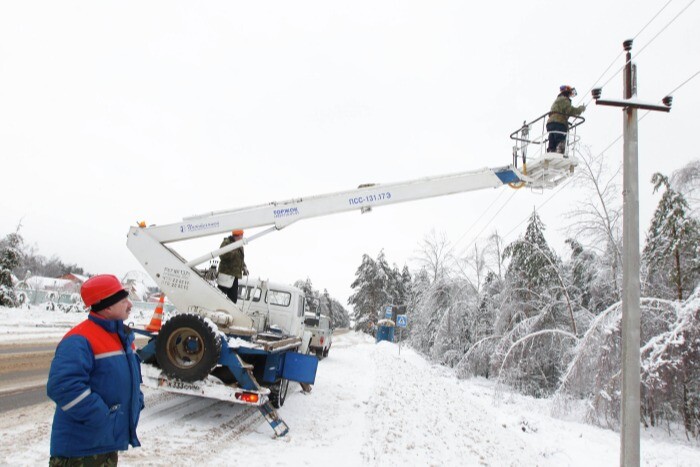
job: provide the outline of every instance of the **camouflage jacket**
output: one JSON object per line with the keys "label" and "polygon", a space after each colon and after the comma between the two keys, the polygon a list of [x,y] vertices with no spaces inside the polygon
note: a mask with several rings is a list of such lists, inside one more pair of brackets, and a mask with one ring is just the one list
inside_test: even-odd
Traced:
{"label": "camouflage jacket", "polygon": [[568,116],[578,116],[585,110],[585,106],[574,107],[571,103],[571,100],[567,97],[563,95],[559,95],[556,99],[551,107],[550,114],[547,123],[562,123],[568,126]]}
{"label": "camouflage jacket", "polygon": [[[243,247],[237,249],[220,256],[220,261],[218,270],[219,274],[226,274],[238,278],[242,278],[244,268],[246,268],[244,257]],[[233,236],[228,236],[222,241],[220,248],[222,248],[234,242]]]}

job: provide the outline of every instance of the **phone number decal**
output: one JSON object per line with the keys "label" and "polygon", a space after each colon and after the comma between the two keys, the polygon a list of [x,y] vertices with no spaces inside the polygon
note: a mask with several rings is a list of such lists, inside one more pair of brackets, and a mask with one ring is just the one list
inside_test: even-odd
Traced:
{"label": "phone number decal", "polygon": [[369,203],[379,201],[391,199],[392,196],[390,192],[380,192],[382,193],[370,194],[364,196],[349,198],[349,205],[360,205],[365,203]]}

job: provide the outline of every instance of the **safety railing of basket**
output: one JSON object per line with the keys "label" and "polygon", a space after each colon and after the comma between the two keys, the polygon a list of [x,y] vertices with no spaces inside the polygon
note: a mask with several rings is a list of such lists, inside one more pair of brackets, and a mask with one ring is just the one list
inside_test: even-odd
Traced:
{"label": "safety railing of basket", "polygon": [[[517,130],[510,134],[510,138],[515,141],[513,148],[513,165],[519,169],[519,162],[525,167],[527,163],[528,155],[528,148],[533,145],[535,154],[529,154],[534,159],[541,157],[546,151],[549,137],[549,133],[546,128],[546,121],[549,116],[553,114],[566,115],[554,112],[548,112],[529,122],[524,122],[522,126]],[[554,132],[566,135],[565,142],[565,150],[564,155],[574,154],[576,146],[580,139],[577,134],[577,128],[586,121],[582,116],[567,115],[570,120],[568,132]],[[532,131],[537,127],[542,127],[537,133]]]}

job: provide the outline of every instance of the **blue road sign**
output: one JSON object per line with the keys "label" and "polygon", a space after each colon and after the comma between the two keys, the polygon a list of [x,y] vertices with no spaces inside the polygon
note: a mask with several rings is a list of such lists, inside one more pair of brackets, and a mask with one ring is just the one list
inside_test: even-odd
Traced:
{"label": "blue road sign", "polygon": [[407,327],[407,315],[397,315],[397,321],[396,323],[397,327]]}
{"label": "blue road sign", "polygon": [[391,306],[386,306],[385,309],[385,318],[388,319],[392,319],[393,315]]}

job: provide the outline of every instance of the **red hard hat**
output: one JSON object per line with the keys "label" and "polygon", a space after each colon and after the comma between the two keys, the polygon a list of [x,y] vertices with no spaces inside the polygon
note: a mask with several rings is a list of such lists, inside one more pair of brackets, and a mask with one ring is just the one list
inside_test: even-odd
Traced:
{"label": "red hard hat", "polygon": [[128,294],[124,289],[120,281],[113,275],[103,274],[105,275],[97,275],[88,279],[83,284],[80,291],[83,301],[87,307],[91,307],[97,303],[122,291],[121,295]]}
{"label": "red hard hat", "polygon": [[242,229],[236,229],[232,231],[232,235],[235,236],[243,236],[244,234],[244,230]]}

